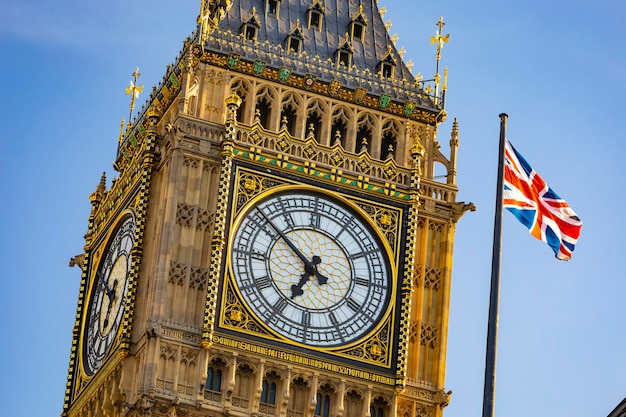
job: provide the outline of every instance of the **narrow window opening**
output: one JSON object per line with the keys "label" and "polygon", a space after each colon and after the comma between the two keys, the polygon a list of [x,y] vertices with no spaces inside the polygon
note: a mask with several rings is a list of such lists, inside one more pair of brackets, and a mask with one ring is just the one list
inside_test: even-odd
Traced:
{"label": "narrow window opening", "polygon": [[317,393],[317,402],[314,414],[315,417],[329,417],[330,413],[330,396],[327,394],[322,395],[321,393]]}
{"label": "narrow window opening", "polygon": [[286,105],[283,109],[281,113],[281,128],[283,124],[287,127],[288,132],[293,136],[295,134],[296,117],[297,111],[290,105]]}
{"label": "narrow window opening", "polygon": [[386,132],[383,136],[381,145],[380,154],[381,159],[385,159],[389,157],[393,158],[395,152],[396,142],[396,138],[392,132]]}
{"label": "narrow window opening", "polygon": [[266,13],[269,14],[274,15],[278,18],[278,12],[279,0],[267,0],[267,4]]}
{"label": "narrow window opening", "polygon": [[369,146],[371,143],[372,133],[370,129],[365,125],[359,127],[357,134],[357,147],[356,151],[359,152],[364,151],[369,151]]}
{"label": "narrow window opening", "polygon": [[318,12],[314,11],[310,11],[309,19],[309,23],[308,27],[310,28],[315,27],[318,31],[321,30],[321,17],[322,15]]}
{"label": "narrow window opening", "polygon": [[353,22],[352,27],[352,39],[359,39],[359,40],[363,41],[364,35],[364,26],[359,23]]}
{"label": "narrow window opening", "polygon": [[248,40],[256,40],[257,34],[257,29],[254,27],[249,25],[245,27],[245,38]]}
{"label": "narrow window opening", "polygon": [[321,128],[322,120],[321,116],[315,111],[308,115],[306,123],[307,135],[311,135],[319,140],[319,136],[321,132]]}
{"label": "narrow window opening", "polygon": [[300,51],[300,44],[301,44],[300,40],[294,37],[290,37],[289,40],[289,50],[290,50],[297,53],[298,52]]}
{"label": "narrow window opening", "polygon": [[393,76],[393,68],[394,68],[391,64],[385,63],[383,63],[381,67],[381,73],[384,78],[392,78]]}
{"label": "narrow window opening", "polygon": [[338,143],[342,145],[345,148],[346,135],[347,131],[347,125],[345,121],[341,119],[336,119],[333,123],[331,130],[331,136],[332,134],[331,143],[334,145]]}
{"label": "narrow window opening", "polygon": [[338,60],[340,65],[344,65],[347,67],[349,67],[351,62],[351,56],[348,52],[344,51],[339,51],[338,56]]}
{"label": "narrow window opening", "polygon": [[260,123],[263,128],[268,129],[269,127],[269,123],[271,111],[271,105],[266,98],[262,98],[257,102],[256,115]]}

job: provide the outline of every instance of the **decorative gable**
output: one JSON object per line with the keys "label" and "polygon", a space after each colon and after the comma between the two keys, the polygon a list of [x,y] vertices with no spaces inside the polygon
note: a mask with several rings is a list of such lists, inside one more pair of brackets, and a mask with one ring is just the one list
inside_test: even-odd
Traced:
{"label": "decorative gable", "polygon": [[256,8],[253,7],[251,16],[243,23],[241,29],[241,33],[245,39],[250,40],[257,40],[258,31],[260,27],[260,22],[257,13]]}
{"label": "decorative gable", "polygon": [[387,52],[383,58],[377,66],[376,71],[378,73],[385,78],[394,78],[394,74],[396,66],[396,62],[393,56],[392,51],[392,47],[388,46]]}
{"label": "decorative gable", "polygon": [[350,36],[347,32],[343,41],[339,46],[335,54],[335,59],[337,66],[344,65],[349,68],[352,64],[353,48],[350,41]]}
{"label": "decorative gable", "polygon": [[364,13],[362,3],[358,10],[351,20],[350,27],[351,40],[358,39],[362,42],[364,39],[366,26],[368,21]]}
{"label": "decorative gable", "polygon": [[290,31],[288,35],[285,40],[285,47],[288,51],[292,51],[298,53],[302,50],[302,46],[304,41],[304,37],[302,32],[301,23],[299,19],[297,19],[294,27]]}

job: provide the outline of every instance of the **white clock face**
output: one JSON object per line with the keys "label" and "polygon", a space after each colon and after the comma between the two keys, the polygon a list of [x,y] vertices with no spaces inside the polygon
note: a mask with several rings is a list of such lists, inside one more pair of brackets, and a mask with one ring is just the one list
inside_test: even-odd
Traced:
{"label": "white clock face", "polygon": [[108,354],[117,334],[123,315],[128,287],[128,280],[131,263],[131,250],[133,245],[134,227],[134,221],[132,217],[128,217],[116,231],[93,279],[83,343],[85,372],[89,375],[94,374],[100,367]]}
{"label": "white clock face", "polygon": [[293,341],[307,345],[325,347],[344,345],[360,339],[379,323],[387,308],[391,292],[391,275],[387,252],[378,237],[364,218],[353,208],[326,194],[310,191],[283,191],[266,197],[246,211],[238,223],[231,248],[230,261],[237,286],[244,300],[259,319],[277,333]]}

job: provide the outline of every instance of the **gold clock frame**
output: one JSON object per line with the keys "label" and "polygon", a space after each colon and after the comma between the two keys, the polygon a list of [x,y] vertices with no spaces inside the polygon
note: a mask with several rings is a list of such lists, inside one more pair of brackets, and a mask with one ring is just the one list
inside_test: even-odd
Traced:
{"label": "gold clock frame", "polygon": [[401,272],[406,266],[404,262],[404,248],[407,237],[402,228],[403,220],[410,215],[411,202],[369,196],[362,193],[354,193],[347,187],[338,187],[303,176],[288,175],[280,170],[267,171],[244,160],[238,160],[230,165],[228,181],[221,186],[228,184],[228,191],[221,195],[231,195],[227,204],[228,219],[223,230],[228,230],[227,242],[231,241],[241,216],[257,201],[268,195],[287,189],[314,190],[344,202],[361,215],[382,242],[390,263],[393,284],[390,290],[390,301],[379,323],[366,335],[353,343],[337,347],[312,348],[278,335],[262,323],[246,305],[236,287],[228,259],[229,248],[220,245],[223,276],[219,297],[215,297],[216,325],[209,344],[229,346],[278,358],[283,357],[288,349],[288,360],[322,369],[332,369],[337,372],[391,385],[397,385],[406,353],[402,346],[402,311],[406,310],[407,297]]}
{"label": "gold clock frame", "polygon": [[[85,383],[115,365],[109,363],[111,358],[124,344],[124,340],[128,331],[128,320],[131,307],[131,291],[136,280],[136,267],[137,263],[135,251],[137,244],[137,215],[133,209],[125,209],[112,221],[110,227],[95,239],[89,263],[86,267],[87,284],[85,290],[84,306],[83,313],[80,319],[80,329],[77,348],[78,356],[77,364],[81,383]],[[91,375],[86,371],[84,364],[85,335],[93,294],[93,289],[97,280],[95,275],[113,239],[119,228],[128,217],[132,217],[134,222],[133,243],[131,247],[130,268],[126,293],[124,309],[120,323],[113,341],[99,369]]]}

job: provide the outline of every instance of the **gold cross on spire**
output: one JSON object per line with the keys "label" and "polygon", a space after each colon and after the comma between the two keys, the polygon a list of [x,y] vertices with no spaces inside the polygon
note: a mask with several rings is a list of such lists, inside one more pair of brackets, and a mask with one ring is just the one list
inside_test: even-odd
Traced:
{"label": "gold cross on spire", "polygon": [[139,95],[142,91],[144,86],[142,85],[137,85],[137,80],[141,75],[137,67],[132,75],[134,78],[130,81],[130,85],[125,90],[127,95],[131,95],[130,108],[130,113],[128,121],[128,127],[131,127],[132,114],[135,107],[135,99],[139,97]]}
{"label": "gold cross on spire", "polygon": [[[432,36],[430,39],[430,45],[437,43],[436,62],[436,72],[434,77],[435,83],[435,87],[434,98],[437,103],[439,99],[439,87],[441,83],[441,77],[439,71],[439,65],[441,57],[441,51],[444,44],[449,42],[450,34],[442,35],[442,30],[445,25],[442,15],[436,25],[439,28],[436,32],[436,36]],[[444,72],[444,92],[446,88],[447,68]]]}
{"label": "gold cross on spire", "polygon": [[437,43],[437,61],[439,61],[441,56],[441,52],[444,43],[448,43],[450,35],[449,34],[443,35],[441,34],[442,30],[445,25],[443,21],[443,17],[440,17],[440,21],[435,25],[439,27],[436,33],[436,36],[432,36],[430,39],[430,45]]}

